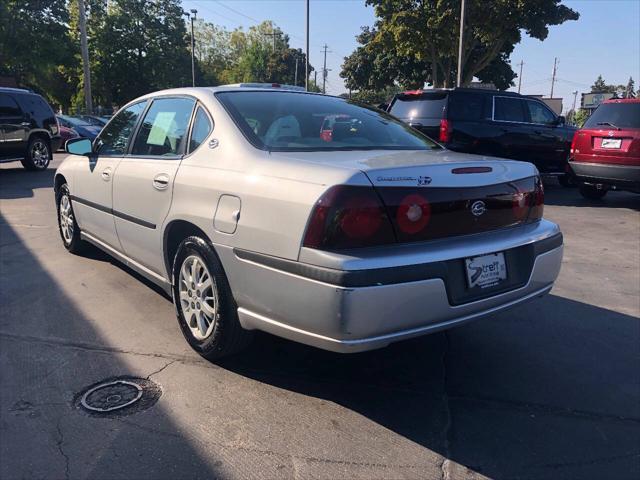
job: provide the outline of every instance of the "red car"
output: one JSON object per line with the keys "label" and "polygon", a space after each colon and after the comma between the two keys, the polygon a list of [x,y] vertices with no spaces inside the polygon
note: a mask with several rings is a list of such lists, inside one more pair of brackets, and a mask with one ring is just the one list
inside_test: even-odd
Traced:
{"label": "red car", "polygon": [[583,196],[590,199],[601,199],[610,189],[631,191],[640,194],[640,99],[612,99],[602,103],[587,120],[582,128],[575,133],[571,147],[569,165],[580,186],[580,191]]}
{"label": "red car", "polygon": [[67,127],[59,124],[59,133],[62,139],[60,146],[60,150],[64,150],[67,141],[74,138],[78,138],[79,134],[72,128]]}

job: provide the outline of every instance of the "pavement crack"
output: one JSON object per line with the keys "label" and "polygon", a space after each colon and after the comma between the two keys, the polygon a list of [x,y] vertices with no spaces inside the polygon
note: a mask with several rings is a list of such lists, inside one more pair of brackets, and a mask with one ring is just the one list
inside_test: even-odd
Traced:
{"label": "pavement crack", "polygon": [[108,353],[125,354],[156,358],[162,358],[179,362],[184,364],[201,365],[207,366],[213,368],[220,368],[198,357],[193,357],[153,352],[144,352],[88,343],[84,342],[78,342],[57,338],[47,338],[9,333],[0,332],[0,338],[4,338],[14,340],[32,343],[37,343],[74,349],[102,353]]}
{"label": "pavement crack", "polygon": [[440,466],[442,480],[450,480],[450,475],[449,467],[450,459],[450,438],[452,423],[452,418],[448,392],[447,388],[448,380],[447,357],[450,347],[450,340],[447,331],[443,331],[444,340],[444,344],[442,356],[442,398],[445,416],[445,422],[442,434],[443,442],[443,460]]}
{"label": "pavement crack", "polygon": [[65,479],[69,480],[70,476],[70,461],[69,457],[65,452],[63,447],[64,441],[64,436],[60,424],[64,417],[60,417],[56,423],[56,429],[58,438],[56,442],[57,447],[59,452],[65,461]]}
{"label": "pavement crack", "polygon": [[171,360],[159,369],[153,372],[146,377],[147,380],[150,380],[152,376],[159,374],[171,365],[177,362],[179,360],[173,359],[175,360]]}

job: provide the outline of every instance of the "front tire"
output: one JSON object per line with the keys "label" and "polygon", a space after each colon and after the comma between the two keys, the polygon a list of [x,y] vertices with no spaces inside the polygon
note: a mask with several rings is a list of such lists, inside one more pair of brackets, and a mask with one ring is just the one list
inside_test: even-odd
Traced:
{"label": "front tire", "polygon": [[51,149],[48,141],[39,136],[34,136],[29,141],[25,157],[21,162],[24,168],[31,171],[42,171],[47,169],[51,159]]}
{"label": "front tire", "polygon": [[581,184],[579,188],[580,194],[585,198],[591,200],[599,200],[603,198],[607,194],[608,190],[605,188],[598,189],[595,185],[585,184]]}
{"label": "front tire", "polygon": [[81,240],[80,233],[80,229],[76,221],[69,190],[67,183],[61,185],[56,194],[56,201],[59,232],[65,248],[70,252],[76,254],[81,253],[85,246],[85,242]]}
{"label": "front tire", "polygon": [[212,361],[237,353],[250,343],[253,334],[241,327],[237,314],[237,307],[221,263],[213,248],[204,239],[195,236],[184,239],[178,248],[174,261],[172,274],[173,284],[173,298],[179,325],[185,338],[192,348],[205,358]]}

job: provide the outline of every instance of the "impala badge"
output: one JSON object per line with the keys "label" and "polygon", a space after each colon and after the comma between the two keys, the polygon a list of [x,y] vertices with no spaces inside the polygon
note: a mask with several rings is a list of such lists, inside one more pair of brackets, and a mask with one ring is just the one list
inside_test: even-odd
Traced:
{"label": "impala badge", "polygon": [[432,178],[427,176],[419,176],[418,179],[418,185],[420,186],[424,186],[428,185],[432,182]]}
{"label": "impala badge", "polygon": [[214,148],[218,147],[219,143],[219,141],[218,140],[214,138],[209,141],[208,145],[210,149],[214,149]]}
{"label": "impala badge", "polygon": [[485,213],[486,211],[486,206],[484,202],[479,200],[473,203],[470,208],[471,212],[474,216],[479,217]]}

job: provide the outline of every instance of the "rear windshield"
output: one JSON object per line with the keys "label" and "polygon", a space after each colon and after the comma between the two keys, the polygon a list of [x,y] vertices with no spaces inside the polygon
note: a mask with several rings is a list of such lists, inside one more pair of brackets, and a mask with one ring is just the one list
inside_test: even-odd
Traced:
{"label": "rear windshield", "polygon": [[590,128],[605,128],[609,127],[630,128],[640,128],[640,103],[606,103],[600,105],[586,121],[583,127]]}
{"label": "rear windshield", "polygon": [[439,119],[443,118],[443,113],[447,100],[448,93],[432,93],[434,94],[410,95],[400,95],[396,98],[391,107],[390,113],[399,118],[407,119],[412,118],[430,118]]}
{"label": "rear windshield", "polygon": [[422,150],[440,147],[425,136],[380,110],[358,104],[341,98],[302,93],[270,91],[240,91],[236,92],[220,92],[215,95],[230,114],[236,124],[252,144],[258,148],[273,151],[319,151],[342,150]]}

